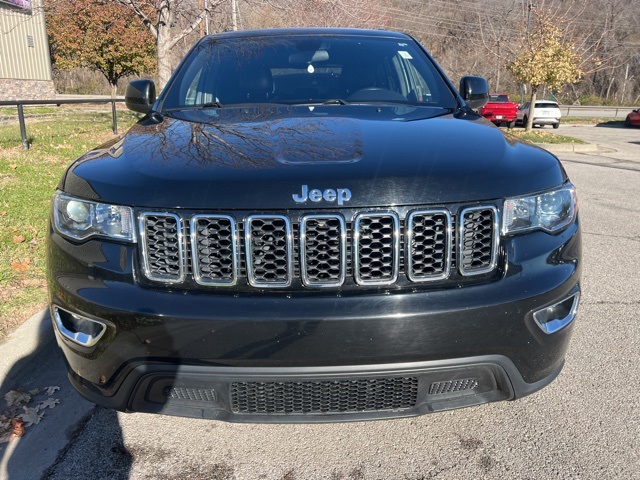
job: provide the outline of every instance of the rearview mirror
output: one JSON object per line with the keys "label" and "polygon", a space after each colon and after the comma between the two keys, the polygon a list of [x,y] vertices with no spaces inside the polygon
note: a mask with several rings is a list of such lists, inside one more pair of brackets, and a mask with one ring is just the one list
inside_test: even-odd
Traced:
{"label": "rearview mirror", "polygon": [[489,90],[487,82],[484,78],[475,76],[465,76],[460,81],[460,94],[470,108],[476,110],[481,108],[487,103],[489,95]]}

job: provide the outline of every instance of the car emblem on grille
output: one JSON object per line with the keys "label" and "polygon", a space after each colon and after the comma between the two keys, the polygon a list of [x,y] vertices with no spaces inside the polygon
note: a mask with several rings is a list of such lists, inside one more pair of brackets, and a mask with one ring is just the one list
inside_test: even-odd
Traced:
{"label": "car emblem on grille", "polygon": [[310,191],[307,185],[302,185],[300,194],[293,194],[292,197],[296,203],[303,203],[309,200],[316,203],[320,202],[323,200],[329,202],[337,202],[338,205],[342,205],[351,199],[351,192],[348,188],[328,189],[323,191],[319,189],[311,189]]}

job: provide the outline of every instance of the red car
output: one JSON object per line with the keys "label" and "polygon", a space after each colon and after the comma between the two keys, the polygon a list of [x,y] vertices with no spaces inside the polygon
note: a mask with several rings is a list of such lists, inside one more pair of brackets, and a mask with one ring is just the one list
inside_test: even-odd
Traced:
{"label": "red car", "polygon": [[627,115],[625,122],[625,126],[627,127],[636,126],[640,126],[640,109],[636,109]]}

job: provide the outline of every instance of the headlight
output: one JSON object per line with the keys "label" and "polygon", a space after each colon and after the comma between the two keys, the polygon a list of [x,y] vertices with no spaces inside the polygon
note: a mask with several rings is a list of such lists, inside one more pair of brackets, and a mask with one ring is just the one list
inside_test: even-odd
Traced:
{"label": "headlight", "polygon": [[77,240],[83,240],[93,236],[105,237],[123,241],[134,242],[133,217],[132,209],[128,207],[106,204],[73,198],[60,193],[55,193],[53,204],[53,214],[56,229],[62,234]]}
{"label": "headlight", "polygon": [[521,233],[534,230],[542,230],[553,233],[571,224],[575,219],[577,211],[577,204],[575,190],[570,183],[559,189],[531,196],[510,198],[504,201],[502,230],[503,234]]}

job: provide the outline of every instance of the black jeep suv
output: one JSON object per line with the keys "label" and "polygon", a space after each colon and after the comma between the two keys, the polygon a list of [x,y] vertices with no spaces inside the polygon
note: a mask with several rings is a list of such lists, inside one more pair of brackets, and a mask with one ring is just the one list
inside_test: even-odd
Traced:
{"label": "black jeep suv", "polygon": [[341,421],[405,416],[525,396],[552,382],[562,368],[580,296],[581,245],[575,191],[559,161],[546,151],[506,137],[474,111],[486,102],[488,87],[481,77],[463,77],[458,93],[428,53],[409,35],[381,31],[304,29],[224,33],[205,37],[194,46],[156,100],[154,83],[144,79],[127,86],[127,106],[146,115],[125,135],[80,157],[65,172],[53,199],[48,256],[51,314],[73,385],[86,399],[109,408],[255,422]]}

